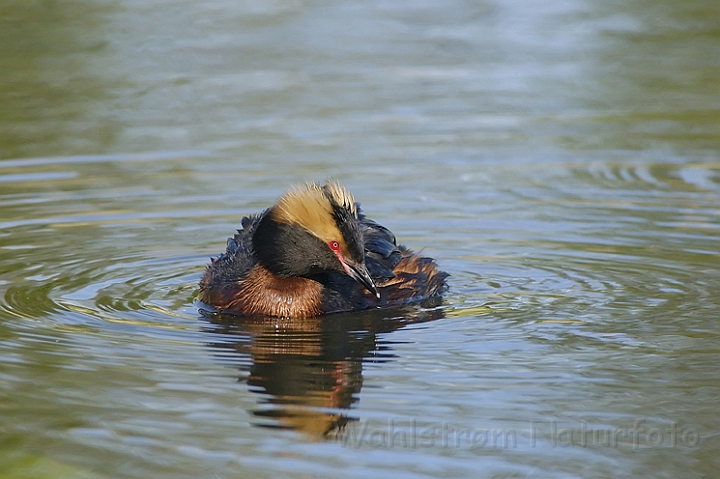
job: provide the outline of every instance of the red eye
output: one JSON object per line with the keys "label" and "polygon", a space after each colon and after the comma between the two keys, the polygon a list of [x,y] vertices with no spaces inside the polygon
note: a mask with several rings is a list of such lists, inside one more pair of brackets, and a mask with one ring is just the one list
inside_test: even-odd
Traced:
{"label": "red eye", "polygon": [[338,251],[340,250],[340,246],[338,242],[336,241],[331,241],[328,243],[330,248],[334,251]]}

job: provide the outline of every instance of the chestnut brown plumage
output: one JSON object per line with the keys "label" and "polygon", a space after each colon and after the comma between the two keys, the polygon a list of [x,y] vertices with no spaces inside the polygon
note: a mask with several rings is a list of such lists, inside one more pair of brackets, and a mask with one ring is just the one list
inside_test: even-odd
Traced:
{"label": "chestnut brown plumage", "polygon": [[226,252],[211,262],[200,282],[199,300],[222,311],[283,317],[307,317],[342,311],[352,311],[437,298],[446,288],[447,273],[439,270],[432,259],[419,256],[396,242],[394,235],[387,229],[364,216],[350,193],[339,183],[329,182],[324,185],[312,183],[296,187],[282,196],[274,206],[257,215],[243,218],[241,231],[228,240]]}

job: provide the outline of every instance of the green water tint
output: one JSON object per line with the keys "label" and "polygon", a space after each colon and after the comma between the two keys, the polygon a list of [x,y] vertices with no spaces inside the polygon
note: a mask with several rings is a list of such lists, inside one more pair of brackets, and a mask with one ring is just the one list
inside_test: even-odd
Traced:
{"label": "green water tint", "polygon": [[[5,2],[0,8],[0,424],[0,477],[479,477],[712,477],[718,470],[720,266],[720,123],[717,9],[713,2],[630,2],[621,6],[571,2],[414,5],[359,3],[303,5],[282,1],[260,7],[227,2],[210,5],[182,1],[161,6],[128,2]],[[264,210],[292,183],[331,177],[342,180],[369,215],[452,274],[450,290],[440,308],[383,311],[296,322],[258,322],[200,315],[195,302],[198,280],[210,257],[219,254],[243,216]]]}

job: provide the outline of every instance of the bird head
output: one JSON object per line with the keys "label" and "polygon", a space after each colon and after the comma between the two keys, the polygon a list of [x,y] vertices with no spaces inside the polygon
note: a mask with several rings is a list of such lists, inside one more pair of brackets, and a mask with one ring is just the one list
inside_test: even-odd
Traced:
{"label": "bird head", "polygon": [[328,182],[324,185],[312,183],[295,187],[283,195],[273,207],[263,215],[253,236],[253,248],[260,264],[276,275],[283,277],[295,276],[312,277],[329,272],[340,272],[348,275],[378,297],[379,292],[366,267],[364,259],[364,243],[355,200],[343,186],[336,182]]}

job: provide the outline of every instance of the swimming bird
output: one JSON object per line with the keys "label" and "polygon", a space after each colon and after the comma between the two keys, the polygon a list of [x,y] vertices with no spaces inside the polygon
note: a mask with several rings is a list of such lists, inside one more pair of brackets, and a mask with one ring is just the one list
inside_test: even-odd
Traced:
{"label": "swimming bird", "polygon": [[228,239],[226,252],[211,261],[199,283],[199,300],[220,312],[293,318],[313,317],[343,311],[356,311],[439,298],[447,288],[446,279],[448,274],[440,270],[433,259],[420,256],[402,245],[397,245],[395,236],[386,228],[365,216],[351,194],[340,183],[328,181],[324,185],[313,183],[296,186],[281,196],[275,205],[261,213],[243,218],[241,227],[233,237]]}

